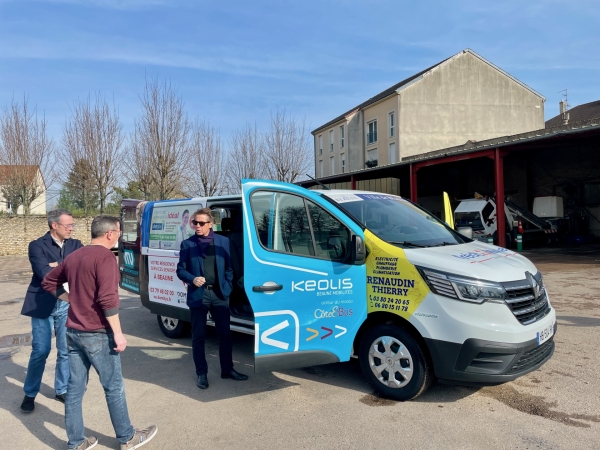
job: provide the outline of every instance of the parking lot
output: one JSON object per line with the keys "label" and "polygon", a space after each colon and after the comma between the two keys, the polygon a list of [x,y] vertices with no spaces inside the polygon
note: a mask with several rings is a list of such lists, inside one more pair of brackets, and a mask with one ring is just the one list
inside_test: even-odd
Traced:
{"label": "parking lot", "polygon": [[[253,336],[234,333],[234,358],[237,370],[250,375],[250,381],[240,382],[219,379],[218,339],[212,331],[207,343],[210,388],[203,392],[196,387],[190,339],[168,340],[160,333],[155,317],[142,307],[138,297],[122,291],[121,322],[130,344],[121,357],[130,413],[134,426],[158,425],[158,436],[146,447],[150,449],[237,448],[458,448],[564,449],[600,447],[600,383],[597,376],[600,358],[600,246],[590,246],[571,249],[546,248],[525,252],[541,270],[558,319],[555,355],[539,370],[508,384],[482,388],[436,385],[415,401],[403,403],[394,402],[375,396],[364,379],[356,361],[260,375],[253,375]],[[0,421],[2,432],[1,449],[67,448],[62,405],[53,399],[54,354],[50,355],[35,412],[26,416],[19,409],[30,348],[30,320],[19,313],[31,273],[27,257],[0,257]],[[100,442],[97,448],[118,448],[110,422],[102,390],[96,375],[92,373],[84,404],[84,417],[89,435],[97,436]]]}

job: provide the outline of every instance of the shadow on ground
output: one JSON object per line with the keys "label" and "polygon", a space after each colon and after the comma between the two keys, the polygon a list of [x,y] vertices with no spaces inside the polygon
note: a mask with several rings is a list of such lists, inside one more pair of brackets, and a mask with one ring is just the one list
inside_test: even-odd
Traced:
{"label": "shadow on ground", "polygon": [[[24,367],[19,366],[11,360],[5,360],[0,363],[0,400],[0,407],[10,413],[25,426],[29,432],[43,444],[55,449],[66,448],[67,442],[64,420],[64,406],[56,401],[59,413],[39,402],[43,396],[53,401],[55,395],[54,388],[42,383],[37,399],[35,409],[32,413],[25,413],[21,411],[20,406],[24,396],[23,390],[21,386],[25,379],[26,372]],[[86,435],[96,437],[106,443],[113,441],[118,446],[118,442],[114,436],[108,436],[86,427]],[[57,437],[48,425],[52,425],[62,430],[62,438]]]}

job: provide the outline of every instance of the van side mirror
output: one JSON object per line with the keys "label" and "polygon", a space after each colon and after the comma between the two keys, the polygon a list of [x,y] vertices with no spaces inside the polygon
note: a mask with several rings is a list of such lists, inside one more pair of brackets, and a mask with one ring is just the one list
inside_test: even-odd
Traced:
{"label": "van side mirror", "polygon": [[365,261],[366,257],[366,250],[363,239],[356,235],[352,235],[352,259],[355,264],[361,264]]}
{"label": "van side mirror", "polygon": [[473,239],[473,231],[471,227],[458,227],[457,232],[462,235],[470,239]]}

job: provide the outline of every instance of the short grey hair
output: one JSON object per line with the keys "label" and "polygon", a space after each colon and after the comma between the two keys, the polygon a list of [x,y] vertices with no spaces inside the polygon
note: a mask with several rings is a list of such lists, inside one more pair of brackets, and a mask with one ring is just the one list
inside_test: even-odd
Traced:
{"label": "short grey hair", "polygon": [[58,222],[59,220],[61,215],[67,215],[71,217],[73,217],[72,216],[71,212],[65,209],[55,209],[50,211],[49,211],[47,215],[47,219],[49,228],[52,229],[52,223],[60,223]]}
{"label": "short grey hair", "polygon": [[209,217],[209,221],[212,223],[214,223],[214,217],[211,209],[209,208],[203,208],[195,211],[193,217],[195,221],[196,216],[201,215],[205,215]]}
{"label": "short grey hair", "polygon": [[93,239],[101,237],[109,231],[116,230],[118,224],[120,224],[119,218],[117,217],[105,215],[99,215],[94,218],[91,225],[91,238]]}

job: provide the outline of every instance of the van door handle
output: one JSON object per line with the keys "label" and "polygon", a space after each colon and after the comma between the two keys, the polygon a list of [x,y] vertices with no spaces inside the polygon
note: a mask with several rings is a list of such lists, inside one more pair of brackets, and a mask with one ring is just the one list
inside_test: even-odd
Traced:
{"label": "van door handle", "polygon": [[253,286],[252,289],[253,292],[271,292],[278,291],[283,289],[283,285],[279,284],[272,284],[274,285],[269,285]]}

